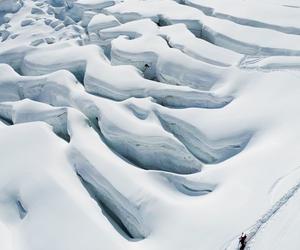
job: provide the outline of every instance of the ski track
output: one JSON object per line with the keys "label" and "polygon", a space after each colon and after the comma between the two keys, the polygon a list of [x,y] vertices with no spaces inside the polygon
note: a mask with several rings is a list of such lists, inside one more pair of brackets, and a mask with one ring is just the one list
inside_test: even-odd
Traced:
{"label": "ski track", "polygon": [[[300,188],[300,183],[298,183],[287,191],[266,213],[262,215],[260,219],[253,225],[247,229],[243,231],[247,236],[247,244],[245,249],[251,249],[251,246],[256,243],[255,242],[255,238],[256,236],[264,227],[280,210],[281,209],[288,204],[289,200],[292,199],[295,194]],[[239,236],[238,234],[228,245],[228,246],[223,249],[225,250],[236,249],[240,249],[239,248],[235,246],[239,241],[240,234]]]}

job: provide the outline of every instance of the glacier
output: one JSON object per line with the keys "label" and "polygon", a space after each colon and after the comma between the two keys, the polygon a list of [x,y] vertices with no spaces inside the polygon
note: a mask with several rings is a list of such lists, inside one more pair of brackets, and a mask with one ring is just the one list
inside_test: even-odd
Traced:
{"label": "glacier", "polygon": [[300,117],[300,21],[300,3],[296,0],[105,0],[0,0],[0,250],[235,250],[242,249],[238,239],[244,231],[247,236],[245,249],[264,250],[298,250],[300,182]]}

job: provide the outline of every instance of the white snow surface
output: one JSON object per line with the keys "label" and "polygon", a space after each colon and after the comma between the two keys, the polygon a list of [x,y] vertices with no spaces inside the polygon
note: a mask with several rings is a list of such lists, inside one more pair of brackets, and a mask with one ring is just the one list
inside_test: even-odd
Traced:
{"label": "white snow surface", "polygon": [[248,234],[246,249],[265,250],[300,250],[299,236],[300,168],[300,3],[296,0],[121,0],[0,0],[0,250],[238,250],[241,232]]}

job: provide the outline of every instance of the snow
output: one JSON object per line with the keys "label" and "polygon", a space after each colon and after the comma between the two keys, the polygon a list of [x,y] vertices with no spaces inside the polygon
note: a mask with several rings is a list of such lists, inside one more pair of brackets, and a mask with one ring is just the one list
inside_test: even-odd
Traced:
{"label": "snow", "polygon": [[167,40],[171,47],[181,50],[184,53],[198,60],[202,60],[202,61],[220,66],[228,66],[235,65],[239,63],[243,56],[243,55],[236,53],[233,51],[216,46],[204,40],[196,38],[194,34],[189,31],[185,25],[181,24],[176,24],[163,27],[161,27],[160,31],[160,35]]}
{"label": "snow", "polygon": [[[263,55],[298,55],[299,52],[297,44],[299,44],[299,37],[298,35],[282,33],[274,30],[260,28],[249,26],[242,26],[227,20],[212,18],[208,17],[204,25],[202,32],[202,36],[207,40],[219,46],[223,46],[228,49],[231,49],[237,52],[250,55],[260,53]],[[268,38],[272,37],[272,39]]]}
{"label": "snow", "polygon": [[118,20],[112,16],[108,16],[103,14],[98,14],[94,16],[93,17],[88,24],[88,28],[87,28],[89,33],[96,33],[98,34],[100,30],[116,26],[120,25],[119,24]]}
{"label": "snow", "polygon": [[[207,15],[229,20],[242,25],[272,29],[280,31],[285,33],[298,34],[299,36],[300,28],[297,19],[299,18],[300,10],[297,8],[287,8],[283,6],[277,5],[271,5],[267,3],[259,1],[247,1],[225,0],[226,1],[218,0],[207,1],[203,0],[184,0],[184,3],[190,6],[192,6],[201,10]],[[266,8],[268,12],[268,15],[265,15]],[[270,18],[270,16],[275,16],[278,18]]]}
{"label": "snow", "polygon": [[0,249],[7,250],[123,250],[191,250],[238,249],[238,239],[242,232],[247,233],[247,249],[263,250],[268,249],[298,250],[299,214],[300,108],[299,3],[294,0],[243,1],[239,0],[186,0],[182,1],[162,0],[26,0],[0,1]]}

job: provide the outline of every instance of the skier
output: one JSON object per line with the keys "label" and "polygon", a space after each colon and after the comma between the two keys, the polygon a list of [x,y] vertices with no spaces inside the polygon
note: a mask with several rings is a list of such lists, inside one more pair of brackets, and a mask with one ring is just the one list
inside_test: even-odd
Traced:
{"label": "skier", "polygon": [[246,246],[246,243],[247,235],[243,232],[239,239],[240,246],[240,250],[244,250]]}

